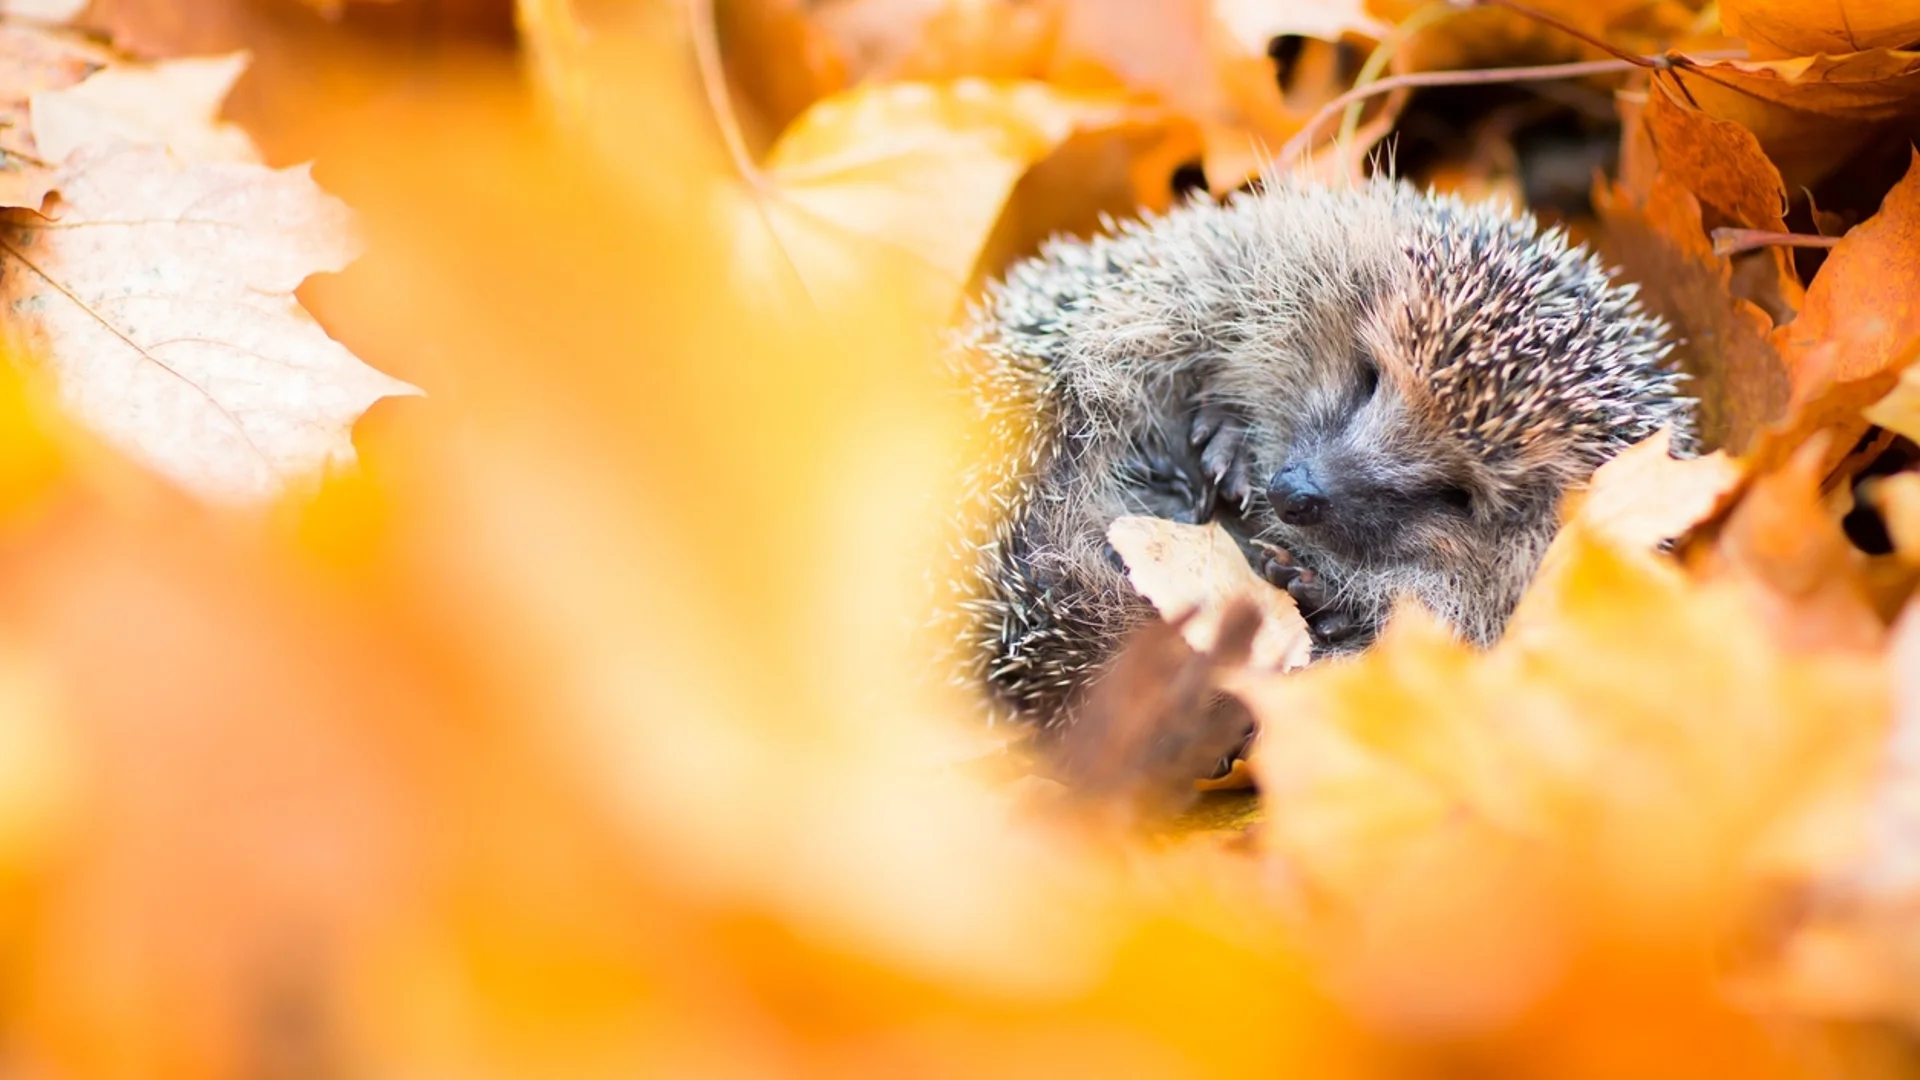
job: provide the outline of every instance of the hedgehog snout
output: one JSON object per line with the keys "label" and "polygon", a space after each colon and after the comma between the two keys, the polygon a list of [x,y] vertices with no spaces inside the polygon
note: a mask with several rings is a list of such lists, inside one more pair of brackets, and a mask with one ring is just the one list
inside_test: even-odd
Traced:
{"label": "hedgehog snout", "polygon": [[1270,503],[1283,522],[1296,526],[1310,526],[1319,523],[1325,515],[1330,503],[1325,486],[1308,463],[1296,460],[1285,465],[1275,473],[1268,485],[1266,494]]}

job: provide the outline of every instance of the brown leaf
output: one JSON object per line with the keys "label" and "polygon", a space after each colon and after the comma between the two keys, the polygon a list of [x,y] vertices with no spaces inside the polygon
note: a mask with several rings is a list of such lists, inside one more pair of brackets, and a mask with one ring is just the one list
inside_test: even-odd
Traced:
{"label": "brown leaf", "polygon": [[1784,232],[1788,198],[1784,182],[1752,133],[1736,122],[1715,117],[1685,103],[1657,72],[1642,115],[1658,156],[1659,167],[1727,221],[1742,227]]}
{"label": "brown leaf", "polygon": [[1761,59],[1859,52],[1879,48],[1898,48],[1920,41],[1920,4],[1910,0],[1721,0],[1720,19],[1728,33],[1746,39],[1753,56]]}
{"label": "brown leaf", "polygon": [[1154,518],[1131,516],[1116,519],[1108,528],[1108,539],[1127,564],[1130,583],[1170,622],[1176,622],[1189,645],[1200,654],[1214,651],[1224,615],[1237,603],[1250,604],[1259,615],[1258,631],[1251,644],[1247,662],[1259,670],[1291,670],[1307,663],[1312,645],[1305,622],[1290,596],[1255,575],[1234,540],[1216,523],[1200,527]]}
{"label": "brown leaf", "polygon": [[1661,172],[1644,201],[1634,199],[1622,185],[1597,187],[1593,201],[1604,225],[1598,244],[1607,261],[1624,269],[1623,277],[1639,284],[1646,305],[1673,325],[1679,340],[1674,354],[1680,367],[1693,378],[1686,390],[1700,401],[1699,424],[1704,444],[1740,454],[1763,427],[1783,414],[1790,395],[1786,368],[1768,337],[1772,322],[1756,305],[1730,295],[1732,269],[1727,259],[1715,255],[1703,229],[1699,204],[1676,180]]}
{"label": "brown leaf", "polygon": [[1740,124],[1753,132],[1770,159],[1778,166],[1789,191],[1812,185],[1848,160],[1854,152],[1894,124],[1920,112],[1920,53],[1878,49],[1835,56],[1800,56],[1788,59],[1694,61],[1670,74],[1685,96],[1711,115]]}
{"label": "brown leaf", "polygon": [[1759,452],[1769,460],[1779,460],[1811,432],[1828,427],[1837,429],[1829,464],[1838,463],[1869,424],[1860,412],[1889,392],[1898,376],[1920,353],[1920,303],[1909,277],[1920,256],[1920,152],[1906,175],[1887,195],[1878,213],[1849,232],[1830,253],[1808,290],[1806,305],[1797,320],[1772,332],[1769,340],[1786,364],[1793,391],[1787,416],[1769,431]]}
{"label": "brown leaf", "polygon": [[264,500],[354,457],[349,433],[356,418],[379,397],[419,392],[370,368],[328,337],[291,295],[308,274],[341,269],[356,253],[348,210],[322,193],[302,169],[277,172],[252,164],[184,164],[160,147],[76,154],[57,176],[62,197],[56,221],[19,209],[0,219],[0,295],[16,314],[12,328],[55,382],[64,405],[108,441],[206,498],[224,501]]}

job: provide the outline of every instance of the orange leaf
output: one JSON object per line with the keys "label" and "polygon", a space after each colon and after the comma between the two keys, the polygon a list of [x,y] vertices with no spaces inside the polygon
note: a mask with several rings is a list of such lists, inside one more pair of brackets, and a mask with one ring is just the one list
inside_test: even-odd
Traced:
{"label": "orange leaf", "polygon": [[1761,59],[1858,52],[1878,48],[1898,48],[1920,40],[1920,4],[1910,0],[1722,0],[1719,6],[1722,23],[1728,33],[1746,39],[1753,56]]}
{"label": "orange leaf", "polygon": [[1775,460],[1808,433],[1830,425],[1838,430],[1831,461],[1838,462],[1868,425],[1859,412],[1889,392],[1901,371],[1920,356],[1920,300],[1913,289],[1912,270],[1920,261],[1920,154],[1916,152],[1906,176],[1888,193],[1878,213],[1849,232],[1833,249],[1808,290],[1805,308],[1794,322],[1774,330],[1769,339],[1786,365],[1793,390],[1788,416],[1768,432],[1764,453]]}
{"label": "orange leaf", "polygon": [[1680,367],[1693,377],[1686,390],[1700,401],[1699,424],[1705,445],[1742,453],[1760,429],[1783,414],[1790,393],[1786,370],[1768,337],[1772,322],[1756,305],[1730,295],[1732,269],[1728,259],[1715,255],[1702,227],[1700,204],[1664,171],[1655,177],[1647,197],[1638,201],[1621,185],[1597,187],[1593,200],[1604,226],[1598,243],[1607,260],[1624,268],[1624,277],[1641,285],[1644,302],[1673,326],[1678,340],[1675,355]]}

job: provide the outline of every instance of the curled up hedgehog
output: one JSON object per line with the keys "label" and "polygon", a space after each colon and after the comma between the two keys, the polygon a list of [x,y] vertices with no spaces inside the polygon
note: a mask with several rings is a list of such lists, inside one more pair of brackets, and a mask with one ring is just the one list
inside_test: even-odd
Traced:
{"label": "curled up hedgehog", "polygon": [[972,484],[961,637],[969,679],[986,692],[1000,716],[1059,729],[1135,628],[1158,616],[1133,590],[1105,539],[1108,525],[1123,514],[1223,524],[1264,578],[1296,599],[1322,656],[1365,648],[1398,598],[1416,598],[1476,644],[1497,638],[1554,533],[1560,496],[1625,447],[1669,426],[1678,448],[1691,445],[1691,405],[1667,363],[1666,329],[1586,251],[1528,217],[1379,180],[1342,190],[1280,181],[1221,205],[1202,200],[1088,240],[1058,239],[989,288],[956,336],[953,349],[998,449]]}

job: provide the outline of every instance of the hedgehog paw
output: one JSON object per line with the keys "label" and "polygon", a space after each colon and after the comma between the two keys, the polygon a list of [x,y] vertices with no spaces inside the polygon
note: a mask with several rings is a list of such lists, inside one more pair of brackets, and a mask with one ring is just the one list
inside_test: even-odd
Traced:
{"label": "hedgehog paw", "polygon": [[1306,620],[1316,648],[1334,651],[1347,651],[1359,648],[1371,640],[1375,628],[1370,618],[1358,608],[1341,606],[1328,601],[1331,593],[1325,581],[1313,570],[1301,567],[1285,549],[1264,541],[1254,540],[1256,571],[1273,586],[1287,591]]}
{"label": "hedgehog paw", "polygon": [[1189,432],[1190,445],[1200,451],[1201,469],[1221,499],[1244,512],[1251,507],[1256,490],[1252,480],[1253,471],[1248,460],[1249,425],[1226,405],[1206,404],[1198,407]]}
{"label": "hedgehog paw", "polygon": [[1203,476],[1198,476],[1185,464],[1160,447],[1139,448],[1123,469],[1150,507],[1154,515],[1189,524],[1204,524],[1212,518],[1214,491],[1213,484]]}

